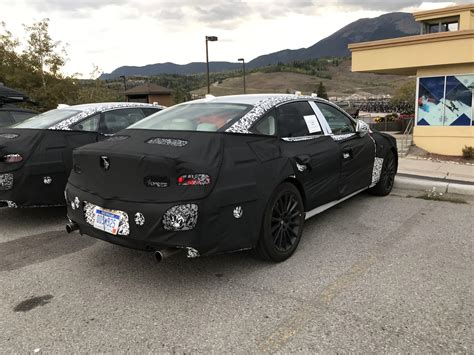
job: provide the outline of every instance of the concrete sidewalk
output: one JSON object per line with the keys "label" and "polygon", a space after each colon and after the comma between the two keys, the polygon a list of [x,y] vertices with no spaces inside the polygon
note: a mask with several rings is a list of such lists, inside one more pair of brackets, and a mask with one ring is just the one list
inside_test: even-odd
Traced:
{"label": "concrete sidewalk", "polygon": [[398,172],[395,183],[395,187],[405,189],[426,191],[435,188],[440,192],[461,194],[466,195],[474,195],[474,165],[447,161],[435,161],[421,158],[411,155],[399,159],[399,163]]}

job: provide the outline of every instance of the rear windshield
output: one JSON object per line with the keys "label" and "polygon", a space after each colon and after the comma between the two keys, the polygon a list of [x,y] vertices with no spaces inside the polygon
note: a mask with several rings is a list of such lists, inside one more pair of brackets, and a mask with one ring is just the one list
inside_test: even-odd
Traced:
{"label": "rear windshield", "polygon": [[80,113],[81,111],[76,110],[64,109],[54,109],[38,115],[32,117],[11,127],[17,128],[38,129],[47,129],[55,125],[60,122]]}
{"label": "rear windshield", "polygon": [[128,129],[170,130],[189,131],[205,131],[214,132],[219,131],[230,123],[240,118],[252,108],[252,106],[242,104],[224,103],[194,103],[179,105],[166,109],[150,116],[128,127]]}

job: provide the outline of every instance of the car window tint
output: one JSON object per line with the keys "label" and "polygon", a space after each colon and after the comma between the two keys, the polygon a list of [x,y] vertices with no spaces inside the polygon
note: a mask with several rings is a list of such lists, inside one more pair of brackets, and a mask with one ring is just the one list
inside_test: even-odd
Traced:
{"label": "car window tint", "polygon": [[268,113],[255,124],[250,130],[252,132],[257,134],[268,135],[275,135],[276,133],[276,118],[275,111],[270,111],[272,112]]}
{"label": "car window tint", "polygon": [[333,134],[337,135],[338,134],[343,134],[354,133],[355,129],[353,121],[343,113],[329,104],[322,103],[316,102],[317,105],[325,117],[331,129]]}
{"label": "car window tint", "polygon": [[12,111],[11,113],[13,117],[16,122],[20,122],[36,115],[36,113],[28,112],[16,111]]}
{"label": "car window tint", "polygon": [[90,132],[97,132],[100,118],[100,113],[98,113],[70,127],[73,130],[85,131]]}
{"label": "car window tint", "polygon": [[308,102],[296,102],[290,103],[278,107],[278,129],[280,137],[294,137],[305,136],[313,134],[321,134],[321,131],[312,133],[310,133],[305,117],[311,117],[311,119],[316,120],[315,114]]}
{"label": "car window tint", "polygon": [[10,112],[6,111],[0,111],[0,127],[6,127],[11,125],[15,123],[15,121]]}
{"label": "car window tint", "polygon": [[99,132],[105,134],[113,134],[118,132],[139,121],[145,117],[145,116],[141,109],[137,108],[127,108],[129,109],[124,109],[109,111],[105,112],[101,121],[99,125]]}
{"label": "car window tint", "polygon": [[147,117],[161,110],[157,108],[142,108],[140,109],[144,112],[144,116]]}
{"label": "car window tint", "polygon": [[225,103],[196,102],[177,105],[166,109],[152,115],[129,127],[129,129],[169,130],[190,131],[202,131],[215,132],[226,127],[239,119],[250,110],[252,106],[243,104]]}

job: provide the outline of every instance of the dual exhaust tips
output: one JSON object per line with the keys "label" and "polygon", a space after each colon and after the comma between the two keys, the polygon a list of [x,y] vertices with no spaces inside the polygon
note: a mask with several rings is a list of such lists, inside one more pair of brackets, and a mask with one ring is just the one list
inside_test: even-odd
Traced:
{"label": "dual exhaust tips", "polygon": [[[153,252],[155,258],[158,263],[162,262],[163,260],[168,258],[183,251],[183,249],[171,248],[166,248],[168,249],[157,250]],[[79,225],[74,222],[70,222],[66,224],[66,232],[69,234],[79,229]]]}

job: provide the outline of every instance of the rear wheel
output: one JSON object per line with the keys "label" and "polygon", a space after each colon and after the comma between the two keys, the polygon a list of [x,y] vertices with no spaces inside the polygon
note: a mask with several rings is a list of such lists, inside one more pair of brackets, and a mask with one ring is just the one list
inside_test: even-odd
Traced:
{"label": "rear wheel", "polygon": [[371,194],[379,196],[385,196],[389,194],[393,189],[394,181],[397,169],[395,154],[390,150],[387,154],[384,161],[379,182],[373,187],[369,191]]}
{"label": "rear wheel", "polygon": [[260,237],[255,252],[262,259],[276,262],[280,262],[285,260],[293,254],[297,247],[301,238],[304,222],[304,208],[302,198],[297,188],[292,183],[283,183],[275,190],[270,198],[265,211]]}

